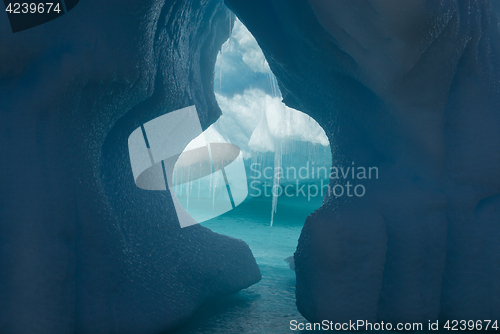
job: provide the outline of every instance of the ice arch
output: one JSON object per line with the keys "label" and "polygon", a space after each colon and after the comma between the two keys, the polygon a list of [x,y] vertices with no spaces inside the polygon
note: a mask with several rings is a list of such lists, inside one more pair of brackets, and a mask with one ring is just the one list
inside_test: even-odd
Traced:
{"label": "ice arch", "polygon": [[155,333],[171,330],[186,320],[206,301],[223,294],[234,293],[259,281],[260,273],[250,250],[244,242],[213,233],[199,225],[180,228],[170,193],[141,190],[136,186],[130,165],[127,139],[134,130],[156,117],[194,104],[203,129],[217,119],[220,113],[213,92],[213,70],[218,49],[228,36],[229,12],[220,0],[199,1],[127,0],[119,1],[85,0],[65,15],[47,23],[13,35],[5,15],[0,15],[0,87],[0,151],[2,172],[0,176],[0,326],[2,333]]}
{"label": "ice arch", "polygon": [[243,0],[224,0],[256,37],[281,85],[285,103],[312,115],[324,128],[335,151],[334,163],[345,165],[355,161],[366,166],[379,166],[381,179],[370,183],[371,192],[361,199],[327,197],[322,207],[306,220],[296,253],[297,304],[301,313],[311,321],[326,319],[341,322],[357,319],[372,321],[426,322],[430,319],[475,319],[500,317],[499,282],[499,245],[492,240],[500,237],[498,220],[500,185],[500,152],[497,144],[500,140],[500,93],[498,84],[500,76],[500,37],[497,18],[489,0],[442,1],[423,0],[411,2],[368,0],[364,1],[324,0],[255,0],[251,4]]}
{"label": "ice arch", "polygon": [[[251,176],[255,171],[250,167],[261,170],[272,166],[275,170],[273,179],[262,177],[258,180],[260,186],[268,181],[274,186],[317,182],[318,178],[307,177],[302,179],[297,176],[297,170],[305,166],[330,169],[331,157],[328,138],[319,124],[311,117],[298,110],[286,106],[282,101],[282,96],[276,79],[263,53],[255,39],[239,19],[235,17],[229,39],[223,44],[217,58],[215,69],[214,84],[215,95],[222,112],[221,117],[205,132],[210,137],[223,139],[239,146],[242,150],[247,172]],[[274,191],[271,220],[276,211],[277,191]],[[277,172],[279,168],[290,171],[281,175]],[[249,183],[257,179],[254,177],[248,177]]]}

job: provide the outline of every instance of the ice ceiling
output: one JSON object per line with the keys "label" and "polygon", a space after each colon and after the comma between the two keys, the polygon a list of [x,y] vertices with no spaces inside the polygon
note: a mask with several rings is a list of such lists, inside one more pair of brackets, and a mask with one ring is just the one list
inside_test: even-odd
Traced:
{"label": "ice ceiling", "polygon": [[271,71],[262,51],[254,38],[244,25],[236,18],[231,36],[222,47],[217,59],[215,70],[214,89],[216,97],[223,114],[220,118],[207,132],[215,138],[222,138],[239,146],[244,153],[244,157],[248,159],[251,151],[262,152],[275,152],[278,146],[290,146],[290,142],[306,142],[316,145],[327,147],[329,143],[324,131],[311,117],[297,110],[288,107],[281,102],[281,96],[276,79]]}

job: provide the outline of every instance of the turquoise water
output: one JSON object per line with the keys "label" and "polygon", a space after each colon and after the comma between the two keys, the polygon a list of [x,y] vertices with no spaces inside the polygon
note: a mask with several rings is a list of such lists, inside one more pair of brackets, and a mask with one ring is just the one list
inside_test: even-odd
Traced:
{"label": "turquoise water", "polygon": [[[259,334],[306,333],[317,333],[326,331],[291,331],[290,326],[290,320],[296,320],[302,323],[307,322],[298,311],[295,304],[295,274],[284,260],[295,252],[299,236],[306,217],[321,205],[321,198],[317,197],[308,202],[306,198],[290,198],[280,197],[278,204],[278,211],[272,227],[270,226],[271,210],[271,198],[260,197],[247,200],[235,209],[202,224],[215,232],[231,236],[243,240],[250,246],[262,273],[262,281],[234,295],[227,296],[208,302],[198,310],[187,324],[172,333],[177,334],[235,334],[244,333]],[[451,333],[445,330],[432,331],[424,330],[419,333]],[[461,331],[461,333],[474,333],[474,331]],[[373,333],[381,331],[368,331],[364,333]]]}
{"label": "turquoise water", "polygon": [[250,247],[260,268],[262,275],[262,281],[234,295],[224,297],[207,303],[195,314],[190,322],[175,332],[176,334],[221,333],[233,334],[238,333],[291,333],[290,326],[290,320],[296,320],[302,323],[306,321],[297,310],[295,303],[295,274],[284,260],[295,252],[299,236],[306,217],[321,205],[321,198],[316,198],[310,202],[302,198],[280,198],[278,202],[278,210],[272,227],[270,226],[271,210],[271,198],[261,197],[246,201],[232,211],[201,224],[218,233],[244,240]]}

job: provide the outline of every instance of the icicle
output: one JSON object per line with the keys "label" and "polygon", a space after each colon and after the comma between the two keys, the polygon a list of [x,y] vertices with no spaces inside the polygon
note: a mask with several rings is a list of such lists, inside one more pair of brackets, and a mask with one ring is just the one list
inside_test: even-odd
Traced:
{"label": "icicle", "polygon": [[220,57],[220,65],[219,69],[220,71],[219,75],[220,83],[219,91],[222,92],[222,75],[223,59],[223,45],[221,46]]}
{"label": "icicle", "polygon": [[212,193],[213,184],[214,180],[213,181],[214,175],[214,173],[211,173],[210,176],[210,180],[208,192],[208,197],[209,199]]}
{"label": "icicle", "polygon": [[272,73],[267,73],[267,74],[269,85],[271,92],[271,97],[275,97],[275,92],[274,88],[273,75]]}
{"label": "icicle", "polygon": [[220,55],[220,66],[219,71],[220,69],[219,78],[220,79],[219,86],[219,91],[222,92],[222,77],[223,59],[223,53],[224,45],[226,45],[227,43],[228,51],[232,50],[230,48],[231,44],[232,30],[233,23],[232,18],[232,14],[230,14],[229,21],[229,36],[228,41],[221,46]]}
{"label": "icicle", "polygon": [[[281,92],[279,89],[279,84],[278,86],[277,80],[273,73],[269,73],[267,74],[271,92],[271,96],[274,97],[282,97]],[[265,60],[264,61],[265,63]]]}
{"label": "icicle", "polygon": [[[190,190],[190,184],[192,184],[192,182],[187,182],[186,185],[186,194],[187,198],[186,211],[190,210],[189,209],[189,204]],[[190,165],[188,168],[188,181],[190,181],[191,172],[190,171]]]}
{"label": "icicle", "polygon": [[231,45],[232,29],[232,18],[233,18],[232,14],[230,14],[229,19],[229,32],[228,47],[228,51],[231,51]]}
{"label": "icicle", "polygon": [[279,169],[281,169],[282,157],[282,144],[281,140],[276,140],[275,143],[274,171],[273,182],[273,186],[271,190],[273,198],[272,199],[272,205],[271,222],[270,226],[273,226],[274,216],[277,211],[278,193],[279,193],[278,189],[280,184],[280,174]]}
{"label": "icicle", "polygon": [[179,196],[182,196],[183,194],[183,176],[184,176],[183,174],[184,172],[182,168],[177,172],[180,174],[179,179],[180,177],[180,181],[178,186],[180,190]]}
{"label": "icicle", "polygon": [[272,97],[275,97],[276,96],[274,84],[273,75],[271,74],[269,74],[270,82],[271,87]]}
{"label": "icicle", "polygon": [[213,194],[212,192],[213,200],[213,209],[215,212],[215,201],[217,188],[219,185],[219,175],[220,174],[216,173],[211,174],[214,175]]}
{"label": "icicle", "polygon": [[201,178],[198,178],[198,203],[200,199],[201,185]]}

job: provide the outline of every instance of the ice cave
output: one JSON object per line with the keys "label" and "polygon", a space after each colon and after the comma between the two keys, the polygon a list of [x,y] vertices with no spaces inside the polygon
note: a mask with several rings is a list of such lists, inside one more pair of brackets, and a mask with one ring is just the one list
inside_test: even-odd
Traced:
{"label": "ice cave", "polygon": [[[293,256],[302,227],[307,216],[321,206],[330,175],[331,157],[328,139],[323,129],[310,116],[284,105],[277,82],[257,42],[241,22],[235,17],[230,20],[230,36],[222,46],[215,65],[214,92],[222,113],[218,120],[186,146],[186,151],[210,143],[229,143],[237,145],[241,149],[240,162],[246,170],[245,186],[238,185],[238,180],[230,181],[230,195],[239,189],[247,189],[246,201],[237,207],[231,207],[228,196],[218,194],[225,189],[222,174],[214,174],[179,185],[174,191],[185,209],[204,226],[215,232],[243,240],[248,244],[259,266],[262,276],[261,282],[234,295],[208,303],[202,307],[188,324],[179,329],[174,333],[235,333],[247,323],[254,323],[252,331],[256,333],[281,332],[282,324],[273,320],[282,317],[287,321],[298,320],[305,321],[295,306],[295,275],[293,269]],[[214,217],[214,213],[219,215],[205,222],[204,216]],[[224,214],[218,214],[226,201]],[[176,170],[178,179],[182,171]],[[200,196],[208,200],[208,206]]]}
{"label": "ice cave", "polygon": [[293,333],[378,330],[415,332],[498,330],[500,315],[500,60],[499,0],[141,0],[61,0],[57,16],[37,0],[37,7],[6,0],[0,20],[0,333],[100,334]]}

